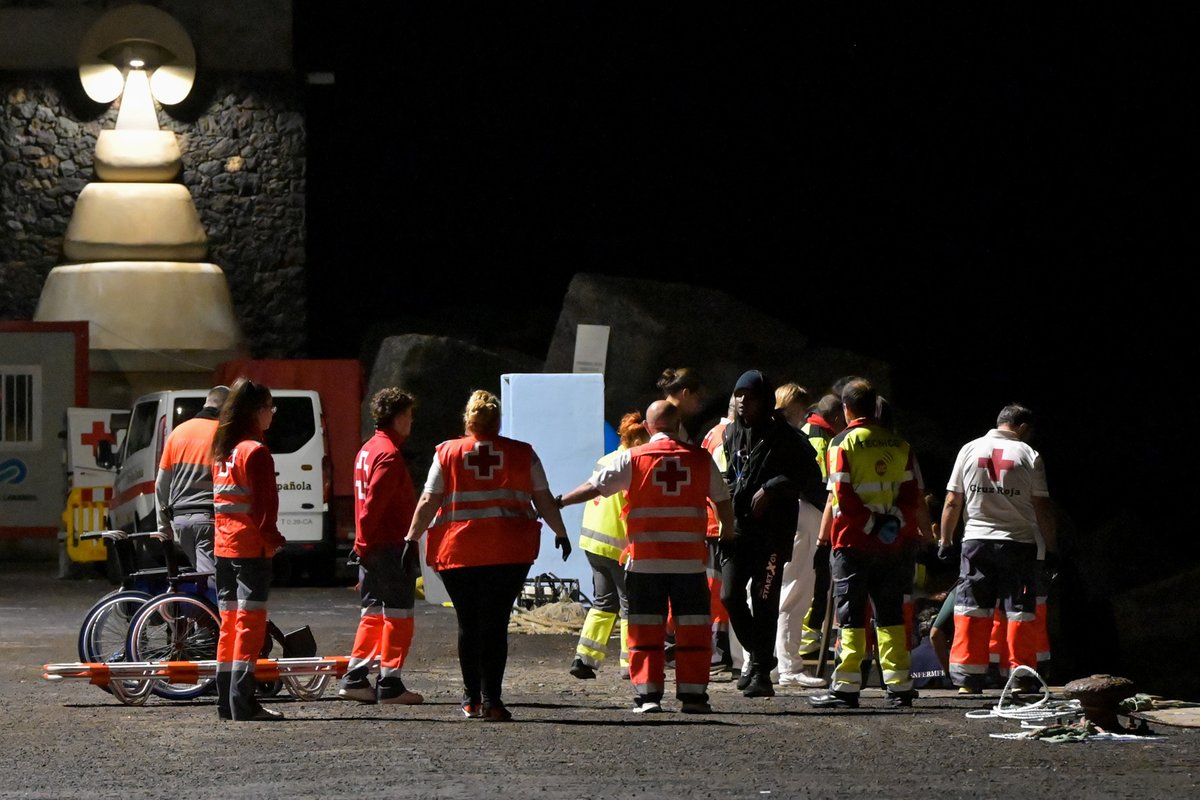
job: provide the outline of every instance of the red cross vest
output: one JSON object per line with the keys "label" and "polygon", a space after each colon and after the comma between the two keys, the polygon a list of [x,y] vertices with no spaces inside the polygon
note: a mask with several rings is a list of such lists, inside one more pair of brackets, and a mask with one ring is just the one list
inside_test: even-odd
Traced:
{"label": "red cross vest", "polygon": [[[262,443],[252,440],[243,440],[235,446],[228,460],[214,464],[212,470],[214,498],[214,555],[227,558],[270,558],[277,546],[283,542],[278,530],[266,531],[258,524],[262,513],[255,514],[253,489],[248,476],[247,463],[252,453],[266,447]],[[275,485],[266,488],[260,487],[260,492],[277,492]]]}
{"label": "red cross vest", "polygon": [[533,449],[529,444],[504,437],[485,439],[467,436],[438,444],[435,452],[442,471],[444,493],[440,507],[430,527],[426,562],[436,570],[470,566],[533,563],[539,552],[541,526],[532,504],[532,477]]}
{"label": "red cross vest", "polygon": [[626,525],[630,552],[629,571],[643,573],[705,573],[707,550],[706,543],[708,496],[713,460],[707,449],[668,438],[663,438],[630,449],[631,471]]}

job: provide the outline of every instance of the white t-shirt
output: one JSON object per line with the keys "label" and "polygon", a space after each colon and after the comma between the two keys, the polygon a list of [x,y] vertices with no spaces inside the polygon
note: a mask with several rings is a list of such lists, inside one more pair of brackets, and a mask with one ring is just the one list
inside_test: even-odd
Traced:
{"label": "white t-shirt", "polygon": [[1020,440],[1015,433],[992,428],[986,435],[968,443],[961,448],[947,486],[948,491],[963,493],[965,501],[964,540],[994,540],[1036,543],[1040,537],[1032,497],[1049,497],[1043,463],[1037,451]]}

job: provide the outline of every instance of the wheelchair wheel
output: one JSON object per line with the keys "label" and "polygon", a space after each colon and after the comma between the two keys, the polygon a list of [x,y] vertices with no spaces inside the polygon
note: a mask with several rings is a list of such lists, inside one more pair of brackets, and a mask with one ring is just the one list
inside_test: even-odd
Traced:
{"label": "wheelchair wheel", "polygon": [[[130,661],[191,661],[214,660],[220,631],[219,616],[206,600],[187,594],[165,594],[149,600],[137,613],[130,624],[126,649]],[[151,682],[151,692],[160,697],[173,700],[193,699],[209,692],[213,683],[213,678],[205,678],[196,683],[173,683],[162,678]]]}
{"label": "wheelchair wheel", "polygon": [[[95,604],[85,616],[78,638],[78,652],[81,663],[106,663],[129,660],[126,656],[126,647],[130,623],[136,613],[151,597],[148,593],[135,590],[113,591]],[[144,702],[150,691],[151,680],[121,680],[100,688],[110,692],[126,705],[140,705]]]}

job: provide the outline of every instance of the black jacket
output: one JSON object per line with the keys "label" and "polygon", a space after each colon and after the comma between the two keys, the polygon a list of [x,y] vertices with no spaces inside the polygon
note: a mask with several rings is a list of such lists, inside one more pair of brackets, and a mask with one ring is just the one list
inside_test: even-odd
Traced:
{"label": "black jacket", "polygon": [[[752,428],[736,417],[723,433],[727,468],[724,474],[732,495],[737,535],[746,544],[753,542],[786,551],[789,557],[796,530],[799,498],[821,510],[826,502],[826,490],[817,461],[816,451],[803,435],[788,424],[781,412],[774,412]],[[766,490],[766,512],[756,519],[752,513],[752,499],[760,487]],[[764,380],[760,388],[765,408],[773,408],[774,392]]]}

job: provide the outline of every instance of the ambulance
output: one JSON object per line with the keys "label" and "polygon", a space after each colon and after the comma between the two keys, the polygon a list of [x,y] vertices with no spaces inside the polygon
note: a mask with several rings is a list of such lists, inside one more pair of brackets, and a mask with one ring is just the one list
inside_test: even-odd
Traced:
{"label": "ambulance", "polygon": [[[264,440],[274,459],[279,502],[278,525],[287,542],[275,565],[277,582],[284,582],[304,572],[313,582],[327,582],[334,576],[337,556],[334,521],[330,510],[331,468],[328,437],[320,396],[317,391],[280,389],[271,391],[276,412]],[[116,470],[108,513],[109,527],[132,532],[157,530],[158,513],[154,485],[166,438],[176,426],[194,416],[203,407],[207,389],[158,391],[138,398],[128,413],[128,425],[118,451],[101,454],[100,463]]]}

